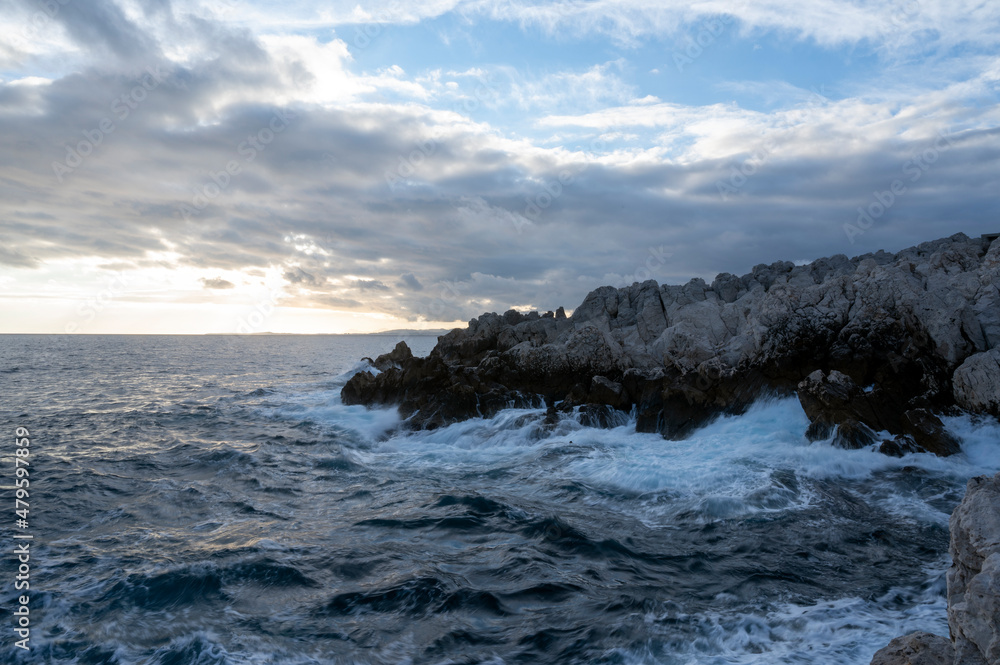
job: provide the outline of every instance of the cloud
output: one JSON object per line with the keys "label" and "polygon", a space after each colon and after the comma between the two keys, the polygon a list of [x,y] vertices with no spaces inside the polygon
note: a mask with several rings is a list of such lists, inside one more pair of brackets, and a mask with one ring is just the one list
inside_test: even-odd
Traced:
{"label": "cloud", "polygon": [[317,277],[300,268],[295,269],[284,272],[283,276],[285,280],[292,284],[318,287],[322,286],[326,283],[325,279]]}
{"label": "cloud", "polygon": [[[379,65],[362,72],[348,21],[355,5],[334,5],[329,16],[287,14],[264,28],[265,8],[252,2],[240,8],[241,23],[228,23],[180,0],[173,3],[80,6],[80,25],[70,26],[68,10],[37,45],[18,42],[2,54],[15,76],[0,82],[0,261],[5,287],[47,294],[65,266],[133,266],[135,271],[189,271],[187,290],[199,274],[225,274],[228,278],[201,278],[204,289],[242,293],[240,274],[282,291],[282,305],[374,313],[416,321],[455,321],[516,305],[573,308],[600,283],[641,280],[680,281],[784,259],[895,248],[961,230],[974,234],[996,230],[1000,111],[995,103],[1000,59],[984,54],[962,59],[961,77],[939,64],[897,67],[815,94],[789,82],[729,81],[722,92],[765,103],[683,103],[659,89],[654,97],[634,78],[634,62],[616,56],[529,71],[502,62],[471,68]],[[729,10],[740,18],[739,30],[777,30],[822,44],[889,41],[869,24],[880,11],[873,3],[815,5],[816,17],[781,1],[738,5],[598,1],[587,3],[448,2],[399,8],[379,29],[452,10],[474,24],[500,20],[557,30],[568,41],[581,30],[633,43]],[[905,179],[907,192],[853,244],[843,228],[896,179]],[[913,21],[937,20],[944,35],[966,20],[927,0]],[[981,22],[966,38],[978,44],[999,13],[961,4]],[[135,97],[148,65],[158,72],[156,85]],[[368,5],[354,21],[372,21],[382,5]],[[342,26],[331,34],[303,29],[319,25]],[[279,132],[272,123],[279,113],[291,119]]]}
{"label": "cloud", "polygon": [[199,280],[203,283],[205,289],[219,290],[232,289],[236,286],[231,282],[219,277],[214,278],[203,278]]}
{"label": "cloud", "polygon": [[356,280],[351,284],[355,288],[364,291],[376,290],[377,291],[387,291],[390,289],[385,284],[377,280]]}
{"label": "cloud", "polygon": [[413,273],[408,273],[401,275],[397,285],[401,288],[407,289],[413,291],[419,291],[423,290],[423,286]]}

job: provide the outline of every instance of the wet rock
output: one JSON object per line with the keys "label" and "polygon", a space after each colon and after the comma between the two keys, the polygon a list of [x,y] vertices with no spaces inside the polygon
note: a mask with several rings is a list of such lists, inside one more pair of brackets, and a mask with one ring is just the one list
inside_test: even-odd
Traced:
{"label": "wet rock", "polygon": [[923,632],[917,632],[912,634],[894,639],[888,646],[877,652],[872,660],[870,665],[953,665],[954,657],[954,647],[949,639]]}
{"label": "wet rock", "polygon": [[879,441],[878,435],[869,427],[865,424],[852,419],[848,419],[840,424],[837,428],[836,435],[833,441],[834,445],[847,449],[860,449],[868,447]]}
{"label": "wet rock", "polygon": [[811,422],[830,427],[838,425],[846,420],[857,420],[857,413],[859,409],[858,401],[862,391],[850,377],[836,370],[828,374],[821,370],[817,370],[797,385],[797,394],[801,405]]}
{"label": "wet rock", "polygon": [[897,435],[894,439],[882,441],[879,450],[882,454],[894,457],[902,457],[907,454],[914,453],[923,452],[923,449],[918,446],[911,436],[905,435]]}
{"label": "wet rock", "polygon": [[947,431],[939,418],[926,409],[913,409],[902,411],[902,406],[887,396],[884,390],[863,391],[849,376],[837,371],[826,373],[818,369],[799,384],[797,391],[802,407],[812,422],[805,435],[811,440],[828,439],[836,428],[835,445],[850,449],[865,448],[879,441],[878,431],[888,431],[896,436],[895,440],[884,442],[880,449],[885,453],[898,456],[915,449],[946,456],[961,452],[961,443]]}
{"label": "wet rock", "polygon": [[908,435],[915,444],[924,450],[943,457],[952,455],[961,452],[961,444],[954,436],[947,432],[941,420],[936,416],[925,409],[915,409],[904,412],[903,423],[903,434]]}
{"label": "wet rock", "polygon": [[579,409],[579,423],[588,427],[606,428],[604,429],[625,425],[628,421],[627,414],[610,406],[603,404],[591,404],[582,405]]}
{"label": "wet rock", "polygon": [[592,378],[589,394],[589,399],[593,402],[600,404],[605,404],[617,409],[624,408],[626,401],[622,384],[610,380],[603,376],[597,375]]}
{"label": "wet rock", "polygon": [[372,364],[381,371],[385,371],[392,368],[401,368],[405,362],[413,358],[412,352],[404,341],[399,341],[393,351],[386,354],[382,354],[375,359]]}
{"label": "wet rock", "polygon": [[414,358],[400,347],[374,361],[383,373],[352,378],[344,388],[345,403],[398,404],[410,427],[490,414],[499,404],[536,403],[542,396],[574,406],[592,403],[635,412],[639,431],[657,431],[669,438],[682,437],[721,413],[738,413],[761,395],[798,393],[811,421],[810,438],[829,438],[835,429],[860,431],[851,420],[876,432],[909,437],[885,448],[897,453],[912,442],[943,455],[956,449],[930,414],[958,405],[969,410],[999,415],[997,345],[1000,339],[1000,246],[958,234],[892,254],[881,252],[851,259],[840,255],[800,267],[784,261],[755,267],[748,276],[720,275],[710,284],[698,279],[681,286],[660,285],[651,280],[622,288],[602,287],[591,292],[569,318],[561,307],[550,316],[532,312],[487,313],[441,337],[428,358]]}

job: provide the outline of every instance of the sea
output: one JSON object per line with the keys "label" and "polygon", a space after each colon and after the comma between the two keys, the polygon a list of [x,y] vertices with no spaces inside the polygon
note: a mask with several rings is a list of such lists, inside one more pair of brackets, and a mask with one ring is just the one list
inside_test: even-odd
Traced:
{"label": "sea", "polygon": [[[919,629],[947,636],[948,519],[971,477],[1000,471],[1000,428],[996,421],[948,416],[946,426],[963,441],[963,453],[946,459],[921,453],[893,459],[869,450],[844,450],[804,438],[808,422],[795,397],[763,399],[742,416],[721,417],[682,442],[636,431],[632,418],[609,430],[584,427],[572,413],[548,425],[542,409],[513,409],[431,431],[409,431],[395,410],[342,405],[339,390],[355,372],[372,368],[361,359],[389,351],[400,338],[386,336],[64,336],[0,335],[0,420],[3,428],[2,481],[0,663],[200,665],[413,664],[864,665],[893,638]],[[20,426],[30,432],[28,519],[19,527],[15,513],[15,432]],[[30,542],[30,591],[15,591],[16,543]],[[16,646],[19,596],[29,595],[30,649]],[[435,337],[404,337],[416,356],[431,352]]]}

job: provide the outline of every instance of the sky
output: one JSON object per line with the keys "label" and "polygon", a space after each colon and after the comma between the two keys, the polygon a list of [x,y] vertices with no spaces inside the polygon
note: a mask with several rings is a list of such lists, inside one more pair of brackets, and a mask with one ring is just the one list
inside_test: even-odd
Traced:
{"label": "sky", "polygon": [[1000,4],[973,0],[770,0],[726,2],[713,0],[450,0],[357,2],[290,0],[0,0],[0,333],[334,333],[450,327],[491,310],[575,308],[593,288],[653,279],[665,284],[746,272],[759,263],[898,249],[959,232],[971,235],[1000,231]]}

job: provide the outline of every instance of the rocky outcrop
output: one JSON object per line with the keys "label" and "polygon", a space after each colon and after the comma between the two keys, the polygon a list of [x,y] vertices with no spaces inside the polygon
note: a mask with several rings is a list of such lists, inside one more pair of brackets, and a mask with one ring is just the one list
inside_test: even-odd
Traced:
{"label": "rocky outcrop", "polygon": [[948,594],[948,616],[951,640],[921,632],[896,639],[875,655],[871,665],[997,665],[1000,661],[1000,473],[991,478],[985,476],[969,480],[965,498],[951,516],[950,525],[951,538],[950,551],[953,562],[947,576]]}
{"label": "rocky outcrop", "polygon": [[841,403],[814,409],[812,434],[839,432],[838,440],[857,446],[867,439],[882,440],[887,452],[935,448],[953,452],[954,441],[938,442],[938,424],[932,414],[958,405],[977,412],[994,413],[989,390],[996,385],[994,369],[975,357],[995,350],[1000,342],[1000,242],[988,243],[960,234],[892,254],[881,252],[850,259],[842,255],[799,266],[786,262],[758,266],[745,276],[721,274],[710,284],[698,278],[682,286],[661,286],[652,280],[620,289],[605,286],[590,293],[569,318],[563,312],[486,314],[443,336],[428,358],[401,358],[403,351],[377,375],[362,372],[343,388],[344,402],[372,405],[396,404],[411,427],[435,427],[464,418],[489,415],[507,406],[551,404],[562,410],[600,406],[635,413],[638,429],[678,439],[722,412],[738,413],[765,393],[790,394],[819,369],[828,385],[834,372],[852,382]]}
{"label": "rocky outcrop", "polygon": [[[947,431],[939,418],[926,409],[908,409],[899,396],[874,386],[864,391],[849,377],[836,370],[828,374],[818,369],[798,385],[798,394],[801,405],[812,423],[806,433],[810,440],[826,439],[833,435],[835,443],[847,449],[865,448],[879,441],[882,452],[893,455],[922,451],[947,456],[961,452],[960,442]],[[897,436],[883,439],[879,431],[895,432]]]}
{"label": "rocky outcrop", "polygon": [[948,573],[948,618],[956,653],[956,665],[995,665],[1000,662],[1000,473],[992,478],[980,477],[969,481],[965,498],[950,519],[951,540],[950,551],[954,563]]}

